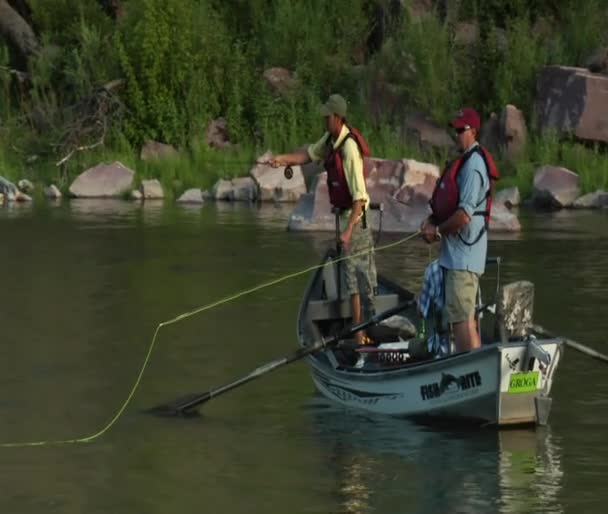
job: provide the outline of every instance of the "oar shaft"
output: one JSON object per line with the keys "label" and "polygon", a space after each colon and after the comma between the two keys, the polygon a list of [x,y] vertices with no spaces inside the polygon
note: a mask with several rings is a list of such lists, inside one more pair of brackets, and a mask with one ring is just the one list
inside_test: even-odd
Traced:
{"label": "oar shaft", "polygon": [[608,363],[608,356],[601,353],[589,347],[575,341],[571,340],[567,338],[556,336],[552,334],[539,325],[532,325],[533,330],[538,333],[548,337],[561,339],[567,346],[576,350],[586,355],[601,361]]}
{"label": "oar shaft", "polygon": [[176,413],[183,413],[214,398],[249,382],[281,367],[289,364],[321,350],[331,347],[339,341],[355,333],[392,316],[410,307],[415,301],[411,300],[374,316],[367,320],[344,330],[339,334],[326,339],[323,338],[308,346],[304,347],[289,355],[272,361],[256,368],[249,374],[228,384],[218,387],[198,396],[192,397],[192,396],[180,403],[175,404],[172,408]]}

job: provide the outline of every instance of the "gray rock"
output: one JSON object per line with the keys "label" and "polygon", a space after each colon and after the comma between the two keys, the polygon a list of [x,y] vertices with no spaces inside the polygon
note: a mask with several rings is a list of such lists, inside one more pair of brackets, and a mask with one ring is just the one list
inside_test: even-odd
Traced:
{"label": "gray rock", "polygon": [[131,188],[135,172],[117,161],[110,164],[102,163],[81,173],[74,181],[69,188],[70,193],[75,197],[84,198],[118,197]]}
{"label": "gray rock", "polygon": [[[372,202],[382,202],[385,197],[395,195],[403,185],[405,170],[405,161],[373,158],[371,159],[365,159],[365,167],[367,176],[366,183],[368,193]],[[327,197],[327,190],[325,194]]]}
{"label": "gray rock", "polygon": [[577,174],[565,168],[550,166],[543,166],[535,172],[534,180],[533,197],[534,205],[540,208],[559,208],[570,206],[579,195],[578,180]]}
{"label": "gray rock", "polygon": [[5,178],[0,176],[0,193],[2,193],[7,201],[14,201],[19,193],[20,193],[17,187],[12,182]]}
{"label": "gray rock", "polygon": [[138,190],[132,190],[130,194],[130,199],[133,200],[142,200],[143,198],[143,194]]}
{"label": "gray rock", "polygon": [[421,205],[427,205],[432,195],[436,182],[440,175],[440,171],[437,165],[416,161],[412,159],[407,159],[403,161],[404,165],[404,172],[402,184],[400,188],[394,196],[397,200],[410,206]]}
{"label": "gray rock", "polygon": [[211,193],[214,200],[221,201],[233,201],[233,188],[230,180],[219,179],[213,187]]}
{"label": "gray rock", "polygon": [[608,142],[608,76],[593,73],[583,68],[556,66],[547,66],[541,71],[537,85],[536,111],[538,115],[538,125],[542,132],[553,131],[574,135],[580,139],[593,142]]}
{"label": "gray rock", "polygon": [[256,182],[250,177],[242,177],[240,178],[236,178],[232,180],[233,194],[233,200],[238,201],[242,201],[255,202],[258,196]]}
{"label": "gray rock", "polygon": [[591,72],[595,73],[599,73],[608,74],[608,47],[604,47],[596,51],[590,58],[586,63],[587,67]]}
{"label": "gray rock", "polygon": [[584,195],[580,197],[575,200],[572,206],[579,209],[596,209],[606,207],[608,207],[608,192],[597,190],[597,191]]}
{"label": "gray rock", "polygon": [[494,205],[503,205],[510,209],[514,207],[519,206],[521,201],[520,193],[518,188],[514,186],[502,190],[497,193],[494,198]]}
{"label": "gray rock", "polygon": [[46,198],[53,199],[58,199],[62,197],[62,193],[61,192],[57,187],[56,185],[52,184],[44,189],[44,194]]}
{"label": "gray rock", "polygon": [[430,213],[428,206],[419,204],[415,205],[406,205],[391,197],[387,197],[383,202],[384,206],[383,221],[383,232],[392,233],[409,233],[418,230],[422,222],[427,218]]}
{"label": "gray rock", "polygon": [[[368,192],[372,202],[383,203],[382,228],[383,232],[392,233],[409,233],[418,230],[421,223],[429,214],[428,201],[440,172],[437,166],[412,160],[399,161],[378,159],[368,159],[365,164],[372,167],[367,179]],[[323,172],[317,176],[310,193],[302,195],[290,217],[288,225],[289,230],[335,231],[335,218],[331,210],[327,186],[327,173]],[[500,205],[492,216],[492,229],[506,231],[518,231],[521,227],[516,216]],[[379,228],[380,212],[370,211],[368,215],[368,224],[375,230]]]}
{"label": "gray rock", "polygon": [[288,230],[297,231],[303,231],[307,230],[316,231],[330,231],[334,230],[334,218],[330,211],[323,216],[317,215],[316,218],[313,214],[315,205],[315,197],[314,193],[308,193],[301,196],[289,218],[288,225]]}
{"label": "gray rock", "polygon": [[504,145],[503,138],[504,140],[503,131],[499,118],[495,113],[492,113],[489,119],[484,122],[481,127],[479,138],[480,143],[485,147],[494,152],[499,151]]}
{"label": "gray rock", "polygon": [[521,231],[521,225],[517,216],[512,212],[507,209],[504,205],[499,204],[497,205],[493,205],[490,220],[490,232],[517,232]]}
{"label": "gray rock", "polygon": [[227,133],[227,120],[224,118],[219,118],[210,122],[210,123],[207,129],[207,145],[217,148],[229,148],[233,144],[229,141]]}
{"label": "gray rock", "polygon": [[257,187],[254,181],[251,177],[244,177],[230,180],[221,179],[213,186],[212,193],[214,199],[220,201],[255,201],[257,198]]}
{"label": "gray rock", "polygon": [[426,17],[432,16],[434,12],[434,0],[409,0],[405,2],[401,0],[401,5],[406,8],[410,19],[414,20]]}
{"label": "gray rock", "polygon": [[278,67],[274,67],[265,70],[263,73],[263,77],[273,93],[283,96],[287,95],[299,86],[299,81],[293,77],[292,73],[287,69]]}
{"label": "gray rock", "polygon": [[201,190],[196,188],[192,188],[185,191],[177,200],[178,203],[197,203],[201,204],[204,202]]}
{"label": "gray rock", "polygon": [[155,160],[177,155],[177,150],[171,145],[166,144],[151,140],[147,140],[142,147],[140,154],[140,158],[145,161]]}
{"label": "gray rock", "polygon": [[502,145],[509,160],[514,161],[521,155],[524,150],[527,143],[527,128],[523,112],[513,105],[507,105],[501,114],[500,120],[500,124],[502,131]]}
{"label": "gray rock", "polygon": [[479,27],[477,22],[468,22],[464,21],[456,23],[454,30],[454,42],[458,45],[467,46],[471,46],[477,43],[479,36]]}
{"label": "gray rock", "polygon": [[22,179],[18,181],[18,189],[24,193],[30,193],[34,188],[34,184],[33,186],[32,182],[27,179]]}
{"label": "gray rock", "polygon": [[144,199],[164,199],[164,192],[161,183],[156,178],[151,180],[143,180],[141,184],[140,190]]}
{"label": "gray rock", "polygon": [[416,141],[420,148],[428,150],[438,149],[448,151],[454,151],[456,148],[456,144],[448,132],[445,127],[440,126],[428,117],[420,114],[415,114],[407,117],[405,123],[405,131],[409,139]]}

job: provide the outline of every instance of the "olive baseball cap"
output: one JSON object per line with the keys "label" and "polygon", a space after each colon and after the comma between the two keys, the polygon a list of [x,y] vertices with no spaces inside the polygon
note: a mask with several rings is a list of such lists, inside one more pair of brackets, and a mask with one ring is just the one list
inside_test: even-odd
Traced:
{"label": "olive baseball cap", "polygon": [[341,95],[337,94],[332,94],[325,103],[321,106],[320,111],[321,116],[328,116],[331,114],[335,114],[343,118],[347,117],[346,116],[347,110],[347,105],[345,99]]}

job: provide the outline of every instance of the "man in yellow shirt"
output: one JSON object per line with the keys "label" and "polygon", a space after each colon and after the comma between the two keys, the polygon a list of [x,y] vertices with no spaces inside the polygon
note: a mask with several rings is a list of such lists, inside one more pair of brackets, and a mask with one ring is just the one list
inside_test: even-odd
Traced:
{"label": "man in yellow shirt", "polygon": [[[355,325],[362,321],[362,309],[361,295],[364,295],[368,315],[373,314],[373,297],[377,284],[372,235],[366,219],[366,211],[369,204],[369,198],[366,188],[363,163],[363,155],[370,155],[365,141],[356,130],[348,127],[346,122],[347,104],[342,96],[334,94],[321,106],[320,113],[325,118],[326,132],[317,142],[311,145],[304,151],[288,154],[277,155],[271,161],[272,166],[301,165],[312,161],[323,162],[328,175],[327,180],[331,205],[340,210],[340,240],[346,256],[356,256],[347,258],[344,265],[347,292],[351,297],[352,321]],[[362,344],[368,341],[363,331],[355,335],[357,341]]]}

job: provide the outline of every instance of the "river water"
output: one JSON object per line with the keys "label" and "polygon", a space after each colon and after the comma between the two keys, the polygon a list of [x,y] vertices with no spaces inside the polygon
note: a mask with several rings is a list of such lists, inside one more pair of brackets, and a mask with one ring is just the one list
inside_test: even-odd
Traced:
{"label": "river water", "polygon": [[[87,443],[0,447],[0,513],[381,513],[604,513],[608,494],[604,481],[608,473],[608,449],[604,441],[608,419],[608,367],[568,349],[554,384],[550,426],[533,430],[471,430],[421,427],[404,420],[364,415],[339,408],[316,395],[305,364],[296,363],[206,404],[199,419],[154,418],[142,410],[185,393],[202,392],[242,375],[262,363],[296,349],[295,316],[307,278],[302,275],[161,328],[140,383],[125,410],[108,429]],[[62,204],[15,205],[0,209],[2,292],[0,299],[2,350],[0,381],[1,443],[47,442],[88,437],[106,428],[130,394],[159,323],[234,293],[316,264],[332,235],[285,232],[290,207],[230,205],[182,207],[112,201],[76,200]],[[492,237],[489,254],[502,256],[501,280],[531,279],[536,285],[535,320],[547,328],[605,352],[608,329],[608,212],[564,212],[541,214],[522,213],[523,234]],[[430,254],[424,243],[412,242],[377,254],[378,269],[416,291]],[[488,269],[486,290],[491,290],[495,269]]]}

